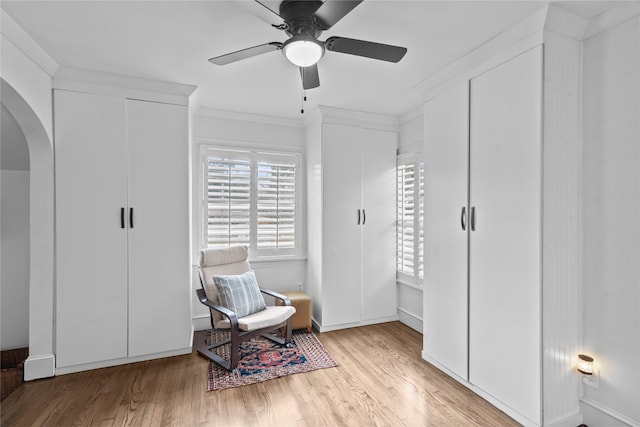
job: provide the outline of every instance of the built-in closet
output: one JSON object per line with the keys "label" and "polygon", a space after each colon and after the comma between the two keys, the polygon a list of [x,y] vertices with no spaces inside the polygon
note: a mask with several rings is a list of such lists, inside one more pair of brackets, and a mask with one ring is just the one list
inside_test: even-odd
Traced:
{"label": "built-in closet", "polygon": [[55,326],[56,371],[62,373],[188,352],[191,347],[190,241],[189,212],[189,118],[188,97],[150,96],[146,99],[133,99],[118,89],[105,89],[102,85],[92,94],[92,86],[85,84],[80,92],[75,85],[64,84],[54,91],[56,226],[56,307]]}
{"label": "built-in closet", "polygon": [[[521,412],[534,419],[540,411],[540,354],[537,350],[541,333],[540,310],[540,199],[542,47],[538,47],[476,77],[425,106],[425,138],[433,142],[443,134],[452,134],[451,144],[427,144],[425,213],[427,218],[425,233],[434,247],[426,269],[425,351],[460,375],[489,393],[509,402]],[[470,120],[459,128],[451,125],[457,122],[438,115],[461,118],[468,116]],[[450,301],[457,313],[449,324],[448,304],[442,304],[443,299]],[[502,373],[519,370],[523,364],[530,367],[517,375],[506,375]],[[454,175],[453,181],[445,182],[441,177],[446,174]]]}
{"label": "built-in closet", "polygon": [[[579,93],[580,41],[545,29],[495,52],[479,65],[476,57],[470,60],[471,67],[452,80],[433,88],[424,106],[425,212],[424,326],[423,357],[525,425],[549,425],[562,420],[574,423],[579,413],[578,376],[574,370],[579,341],[579,224]],[[542,12],[533,18],[544,23]]]}
{"label": "built-in closet", "polygon": [[309,256],[307,270],[307,291],[312,295],[314,320],[321,331],[373,323],[397,319],[395,275],[395,175],[397,136],[397,126],[391,118],[364,114],[331,109],[323,107],[313,117],[313,122],[307,125],[308,236]]}

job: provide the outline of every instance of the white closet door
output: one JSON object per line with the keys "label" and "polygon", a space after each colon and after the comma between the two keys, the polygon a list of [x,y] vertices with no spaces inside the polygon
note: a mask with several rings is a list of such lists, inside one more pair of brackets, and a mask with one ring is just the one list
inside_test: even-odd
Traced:
{"label": "white closet door", "polygon": [[119,358],[127,357],[127,229],[121,225],[121,210],[127,208],[127,171],[126,167],[124,101],[120,98],[56,90],[54,94],[55,127],[56,227],[56,363],[58,368]]}
{"label": "white closet door", "polygon": [[323,326],[359,322],[361,318],[361,235],[362,209],[361,186],[361,142],[358,128],[324,124],[323,129],[322,158],[323,164],[323,263],[322,320]]}
{"label": "white closet door", "polygon": [[471,81],[471,129],[470,205],[475,211],[475,231],[470,232],[470,381],[539,425],[541,418],[541,279],[541,130],[542,48],[538,47],[495,68]]}
{"label": "white closet door", "polygon": [[425,235],[424,302],[423,349],[426,354],[463,379],[468,380],[468,271],[467,267],[468,227],[468,145],[469,85],[465,83],[426,103],[424,109],[425,207]]}
{"label": "white closet door", "polygon": [[133,100],[126,100],[127,136],[129,147],[129,206],[133,211],[129,230],[129,356],[136,356],[189,347],[191,322],[190,313],[189,211],[188,134],[188,108],[183,106]]}
{"label": "white closet door", "polygon": [[396,190],[396,133],[366,129],[360,129],[362,154],[362,198],[363,220],[361,225],[362,239],[362,279],[361,283],[362,303],[361,320],[366,320],[393,316],[397,315],[396,292],[395,244],[396,218],[395,210]]}

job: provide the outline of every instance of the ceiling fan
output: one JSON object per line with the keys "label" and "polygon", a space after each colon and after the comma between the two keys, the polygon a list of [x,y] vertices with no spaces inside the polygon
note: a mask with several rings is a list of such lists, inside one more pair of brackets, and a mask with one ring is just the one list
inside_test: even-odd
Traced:
{"label": "ceiling fan", "polygon": [[320,87],[317,63],[323,56],[326,51],[343,53],[396,63],[402,59],[407,52],[406,48],[373,42],[333,36],[323,42],[317,39],[322,32],[329,29],[363,1],[331,0],[322,1],[287,0],[281,2],[277,12],[259,1],[255,1],[285,21],[281,25],[272,25],[278,29],[283,30],[290,38],[284,42],[272,42],[259,45],[211,58],[209,62],[218,65],[224,65],[273,51],[281,50],[289,61],[299,67],[304,90]]}

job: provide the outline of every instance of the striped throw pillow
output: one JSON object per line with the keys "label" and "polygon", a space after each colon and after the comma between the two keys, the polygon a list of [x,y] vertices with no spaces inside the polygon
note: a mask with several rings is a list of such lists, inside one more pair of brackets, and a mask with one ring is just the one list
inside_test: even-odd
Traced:
{"label": "striped throw pillow", "polygon": [[236,313],[237,317],[240,318],[257,312],[266,309],[266,305],[263,296],[259,289],[255,275],[253,271],[249,271],[241,275],[227,275],[213,276],[213,280],[218,291],[221,305],[228,308]]}

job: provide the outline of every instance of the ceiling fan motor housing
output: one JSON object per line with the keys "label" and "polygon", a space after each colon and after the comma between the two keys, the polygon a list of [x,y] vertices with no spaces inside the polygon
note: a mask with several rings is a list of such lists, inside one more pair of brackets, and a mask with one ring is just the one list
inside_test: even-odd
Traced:
{"label": "ceiling fan motor housing", "polygon": [[282,52],[289,61],[300,67],[305,67],[314,65],[318,60],[324,56],[325,50],[324,44],[317,39],[323,31],[318,26],[314,14],[323,3],[322,1],[283,1],[280,6],[279,14],[285,21],[284,31],[291,37],[282,44]]}
{"label": "ceiling fan motor housing", "polygon": [[285,20],[286,26],[285,31],[290,37],[305,36],[309,36],[315,38],[319,37],[323,29],[319,26],[314,14],[323,3],[322,1],[295,1],[288,0],[281,3],[279,11],[279,15]]}

